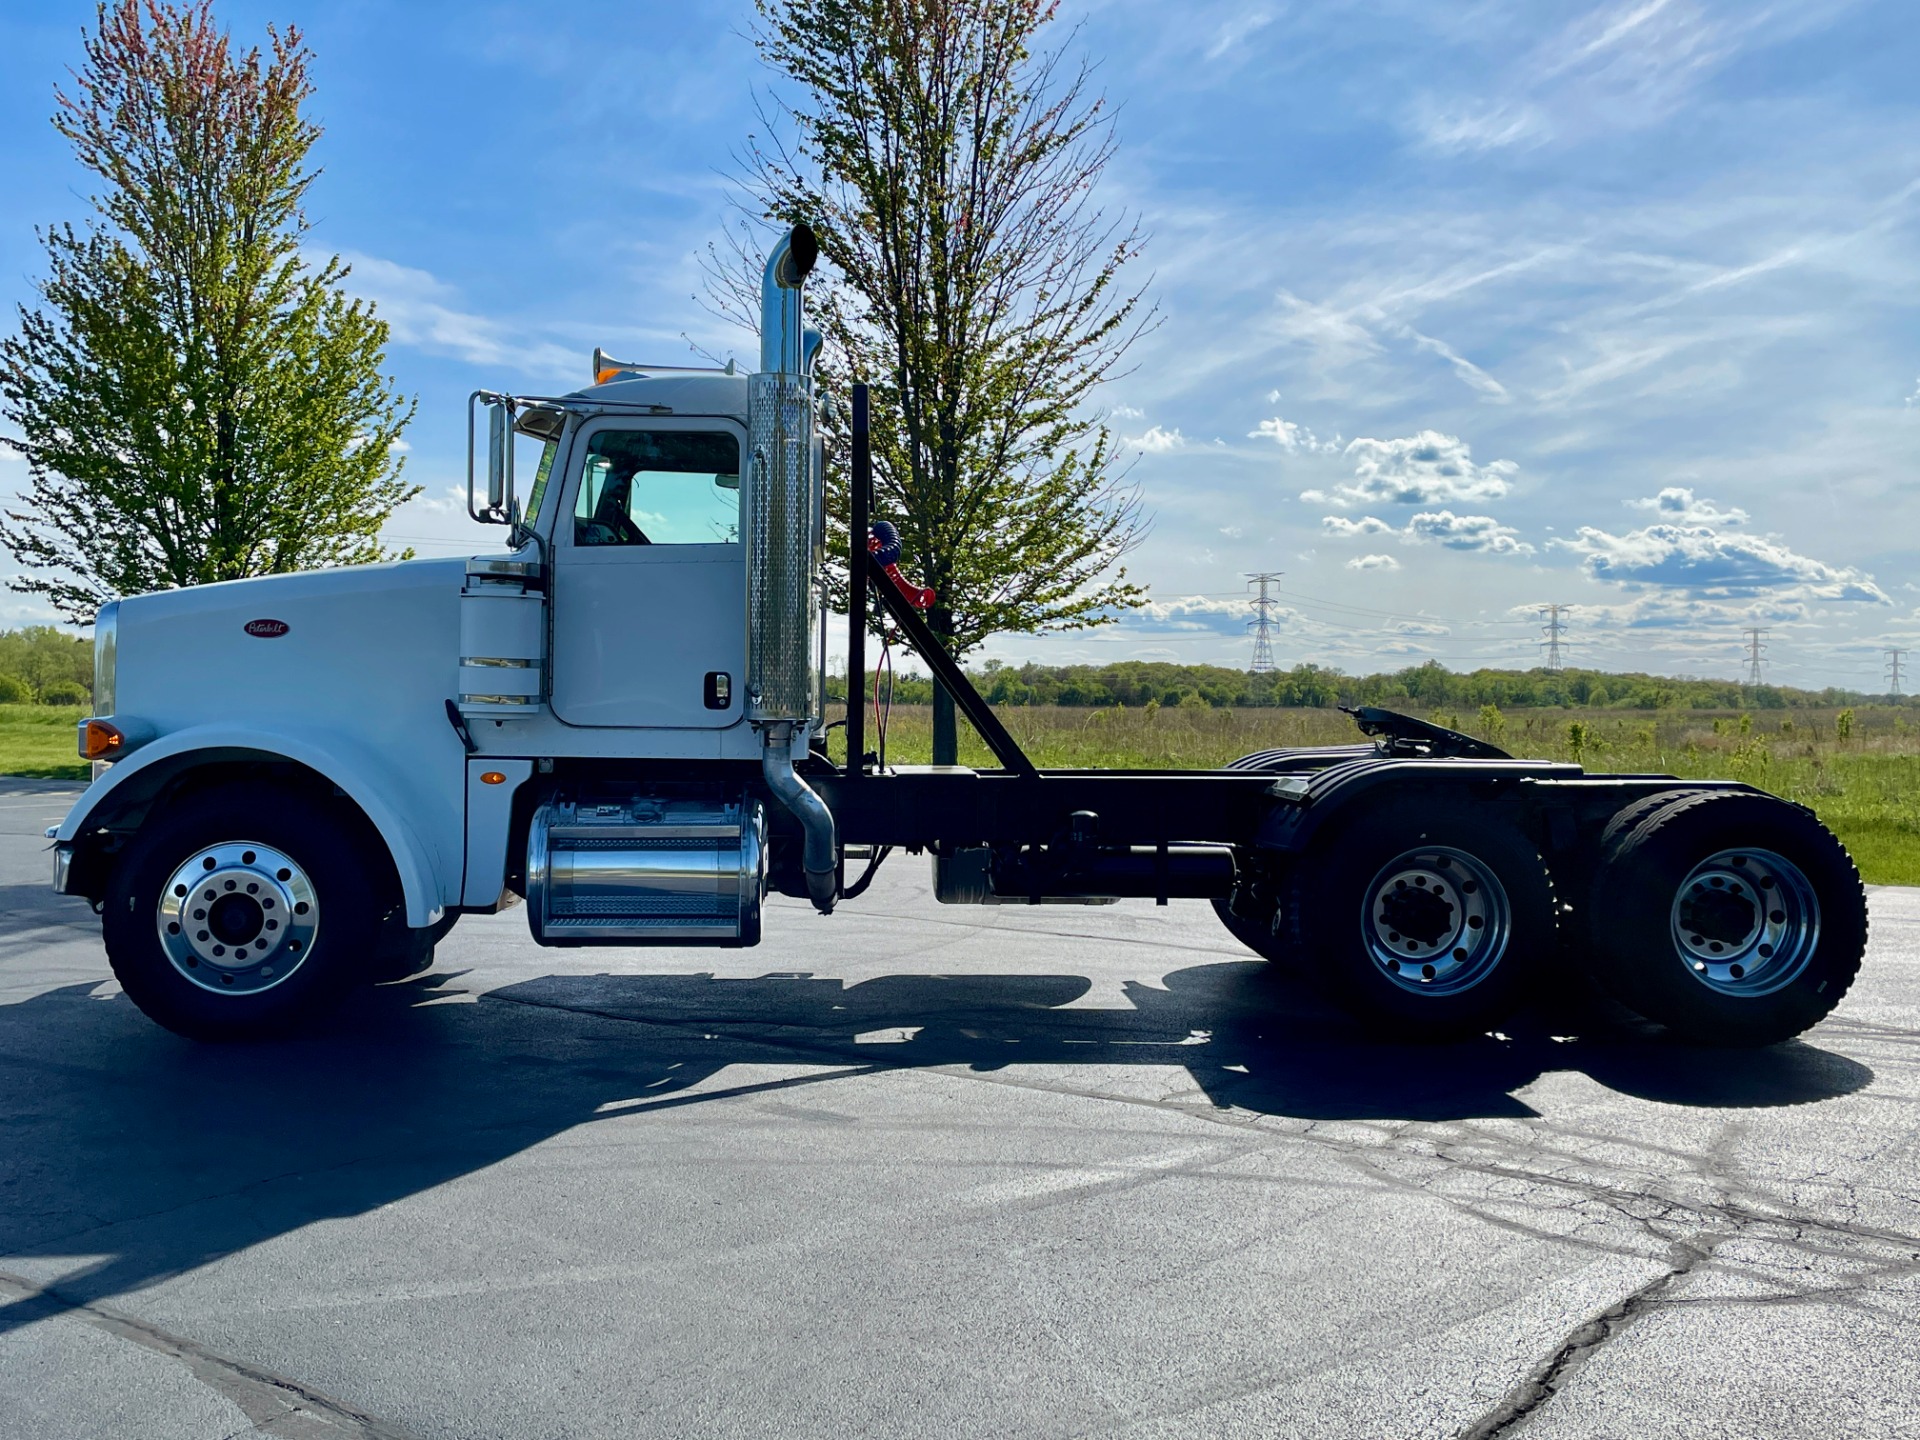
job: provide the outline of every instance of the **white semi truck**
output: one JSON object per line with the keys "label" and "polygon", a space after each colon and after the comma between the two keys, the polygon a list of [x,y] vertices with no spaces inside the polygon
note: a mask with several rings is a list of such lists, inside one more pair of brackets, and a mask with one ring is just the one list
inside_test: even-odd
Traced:
{"label": "white semi truck", "polygon": [[[1692,1040],[1763,1045],[1797,1033],[1832,1010],[1860,967],[1867,932],[1862,890],[1848,855],[1808,811],[1750,788],[1512,758],[1467,736],[1384,710],[1356,711],[1364,744],[1257,754],[1212,772],[1037,770],[922,623],[909,592],[872,552],[866,390],[852,393],[849,672],[859,677],[876,598],[999,757],[994,769],[888,767],[866,749],[863,705],[848,706],[846,763],[830,761],[823,723],[825,476],[803,290],[818,244],[804,225],[782,238],[766,263],[758,373],[624,365],[595,354],[594,384],[558,399],[476,394],[468,414],[486,413],[486,499],[476,496],[470,438],[469,511],[510,529],[501,552],[240,581],[126,598],[97,618],[95,715],[79,728],[97,777],[55,833],[55,888],[95,903],[112,965],[128,996],[161,1025],[203,1039],[269,1034],[315,1016],[360,984],[418,972],[457,917],[522,901],[539,945],[756,945],[770,888],[832,912],[892,849],[931,854],[936,897],[947,903],[1063,903],[1207,897],[1240,940],[1319,983],[1362,1018],[1407,1036],[1446,1036],[1492,1025],[1529,993],[1590,971],[1626,1003]],[[524,495],[513,470],[516,435],[541,447]]]}

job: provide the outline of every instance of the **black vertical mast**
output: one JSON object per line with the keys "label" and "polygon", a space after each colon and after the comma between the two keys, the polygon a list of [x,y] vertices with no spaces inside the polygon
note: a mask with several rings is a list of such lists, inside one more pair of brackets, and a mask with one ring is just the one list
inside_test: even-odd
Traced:
{"label": "black vertical mast", "polygon": [[864,775],[865,746],[865,656],[869,593],[868,539],[872,488],[869,393],[866,383],[856,383],[852,391],[852,429],[848,573],[849,587],[849,626],[847,668],[847,706],[845,732],[847,750],[846,777],[853,778]]}

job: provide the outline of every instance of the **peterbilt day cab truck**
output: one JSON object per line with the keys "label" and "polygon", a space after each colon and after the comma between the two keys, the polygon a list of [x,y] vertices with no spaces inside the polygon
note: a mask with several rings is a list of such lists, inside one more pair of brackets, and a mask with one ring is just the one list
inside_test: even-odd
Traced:
{"label": "peterbilt day cab truck", "polygon": [[[849,674],[860,677],[876,599],[996,752],[996,769],[888,766],[866,750],[863,706],[849,704],[845,764],[828,758],[824,688],[825,465],[803,291],[818,245],[802,225],[780,240],[765,265],[758,372],[621,365],[595,353],[594,384],[558,399],[478,393],[469,403],[469,512],[510,529],[502,552],[271,577],[131,597],[106,607],[97,620],[95,714],[79,731],[97,777],[54,833],[55,888],[95,903],[113,970],[132,1000],[162,1025],[202,1039],[270,1034],[321,1013],[359,984],[418,972],[457,917],[521,902],[539,945],[756,945],[768,891],[806,898],[823,914],[857,898],[890,850],[929,854],[940,902],[1025,905],[1205,897],[1250,949],[1289,965],[1373,1025],[1414,1038],[1490,1027],[1531,992],[1594,976],[1625,1003],[1691,1040],[1762,1045],[1796,1034],[1832,1010],[1859,969],[1867,937],[1863,891],[1845,850],[1807,811],[1743,785],[1589,773],[1576,765],[1516,758],[1464,735],[1380,709],[1354,712],[1366,742],[1265,752],[1209,772],[1042,770],[1033,765],[920,620],[913,591],[874,548],[865,387],[852,393]],[[516,435],[540,446],[524,496],[514,473]],[[475,493],[475,448],[486,450],[486,500]]]}

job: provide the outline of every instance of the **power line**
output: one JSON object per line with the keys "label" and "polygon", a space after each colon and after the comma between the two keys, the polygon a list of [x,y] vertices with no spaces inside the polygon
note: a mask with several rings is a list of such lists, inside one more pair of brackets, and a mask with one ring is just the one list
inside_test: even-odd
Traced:
{"label": "power line", "polygon": [[1745,631],[1747,638],[1747,675],[1745,683],[1752,688],[1764,685],[1764,658],[1766,650],[1765,639],[1769,631],[1762,627],[1747,627]]}
{"label": "power line", "polygon": [[1902,658],[1911,653],[1909,649],[1888,647],[1885,651],[1887,658],[1886,668],[1890,677],[1890,695],[1897,696],[1902,695]]}
{"label": "power line", "polygon": [[1254,572],[1247,575],[1249,589],[1258,584],[1259,596],[1249,602],[1256,614],[1256,619],[1247,623],[1254,633],[1254,647],[1250,670],[1254,674],[1272,673],[1275,667],[1270,635],[1271,611],[1280,603],[1270,595],[1271,587],[1285,572]]}
{"label": "power line", "polygon": [[1567,626],[1561,617],[1567,606],[1557,603],[1552,603],[1542,607],[1542,613],[1548,617],[1542,632],[1546,638],[1542,643],[1546,646],[1547,652],[1545,664],[1549,672],[1563,669],[1562,640]]}

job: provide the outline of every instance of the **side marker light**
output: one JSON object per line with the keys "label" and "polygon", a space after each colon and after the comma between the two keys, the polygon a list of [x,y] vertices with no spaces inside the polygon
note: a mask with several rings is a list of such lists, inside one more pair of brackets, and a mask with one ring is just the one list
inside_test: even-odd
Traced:
{"label": "side marker light", "polygon": [[125,742],[125,736],[118,728],[103,720],[90,718],[81,722],[78,727],[78,752],[81,758],[91,761],[110,759],[120,751]]}
{"label": "side marker light", "polygon": [[483,784],[490,785],[499,785],[505,783],[507,777],[504,773],[496,771],[483,772],[480,778]]}

